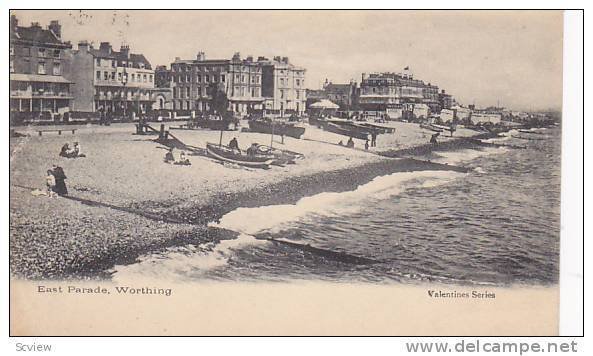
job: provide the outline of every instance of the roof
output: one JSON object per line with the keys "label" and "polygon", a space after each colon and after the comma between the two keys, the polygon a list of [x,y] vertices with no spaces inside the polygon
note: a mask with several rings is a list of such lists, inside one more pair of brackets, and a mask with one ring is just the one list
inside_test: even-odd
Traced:
{"label": "roof", "polygon": [[144,55],[140,54],[136,54],[130,53],[128,58],[124,53],[116,51],[111,50],[110,53],[103,51],[100,49],[91,48],[89,51],[94,57],[108,58],[113,59],[120,61],[127,61],[135,63],[143,63],[147,69],[151,69],[151,63],[146,59]]}
{"label": "roof", "polygon": [[351,90],[352,86],[352,84],[336,84],[330,83],[325,86],[325,91],[330,92],[339,92],[345,94],[349,94]]}
{"label": "roof", "polygon": [[44,29],[39,26],[35,26],[27,27],[17,26],[15,31],[10,31],[10,40],[13,41],[13,40],[18,41],[17,40],[29,42],[41,43],[59,46],[65,46],[71,48],[71,45],[60,40],[52,31],[48,29]]}
{"label": "roof", "polygon": [[15,81],[37,82],[56,83],[71,83],[73,82],[66,80],[63,76],[44,75],[30,74],[14,73],[10,73],[10,80]]}
{"label": "roof", "polygon": [[317,102],[315,103],[310,106],[312,108],[323,108],[334,109],[338,109],[339,107],[338,105],[326,99],[324,99]]}

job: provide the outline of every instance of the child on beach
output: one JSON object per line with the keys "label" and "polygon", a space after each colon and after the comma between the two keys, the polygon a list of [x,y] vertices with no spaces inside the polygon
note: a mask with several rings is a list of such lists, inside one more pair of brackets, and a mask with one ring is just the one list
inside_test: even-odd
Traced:
{"label": "child on beach", "polygon": [[46,188],[47,196],[52,197],[57,197],[57,195],[55,191],[56,182],[52,170],[47,170],[47,175],[45,179],[46,181]]}

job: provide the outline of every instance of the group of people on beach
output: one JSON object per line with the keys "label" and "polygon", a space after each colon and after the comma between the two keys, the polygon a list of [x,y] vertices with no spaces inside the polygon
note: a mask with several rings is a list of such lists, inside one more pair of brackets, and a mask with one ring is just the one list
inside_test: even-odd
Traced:
{"label": "group of people on beach", "polygon": [[81,147],[79,143],[80,142],[74,142],[72,147],[70,147],[69,143],[65,143],[62,147],[60,151],[59,156],[67,158],[75,158],[86,157],[86,155],[82,153]]}
{"label": "group of people on beach", "polygon": [[[354,142],[352,137],[350,137],[346,144],[346,147],[350,148],[354,148]],[[344,146],[343,141],[340,140],[337,145]],[[368,139],[367,141],[367,150],[368,148]]]}
{"label": "group of people on beach", "polygon": [[192,165],[190,161],[186,156],[185,152],[183,151],[180,152],[178,161],[175,159],[174,150],[173,146],[169,148],[165,155],[164,160],[165,163],[179,165],[188,165],[186,166]]}
{"label": "group of people on beach", "polygon": [[[241,149],[240,149],[238,141],[236,137],[233,137],[229,142],[228,147],[234,152],[241,154]],[[250,147],[246,149],[246,154],[249,156],[254,156],[260,153],[259,148],[259,144],[257,143],[252,143]]]}
{"label": "group of people on beach", "polygon": [[63,169],[63,168],[54,164],[51,169],[47,170],[47,175],[45,179],[46,184],[46,188],[45,195],[51,197],[64,196],[68,194],[67,185],[66,187],[65,181],[67,178]]}

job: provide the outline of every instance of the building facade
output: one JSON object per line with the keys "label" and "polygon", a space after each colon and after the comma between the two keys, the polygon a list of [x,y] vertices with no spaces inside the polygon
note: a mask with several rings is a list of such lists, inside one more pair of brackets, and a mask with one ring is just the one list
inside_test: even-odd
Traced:
{"label": "building facade", "polygon": [[[250,56],[242,60],[240,54],[236,53],[231,60],[221,59],[206,59],[204,52],[199,52],[195,60],[182,60],[178,58],[171,64],[170,79],[173,101],[173,110],[180,111],[195,111],[199,113],[206,113],[211,111],[212,92],[217,87],[225,92],[228,100],[228,110],[239,116],[244,116],[252,110],[261,110],[263,101],[262,92],[262,69]],[[164,72],[159,76],[165,76]]]}
{"label": "building facade", "polygon": [[37,23],[33,23],[28,27],[19,26],[17,18],[12,14],[10,22],[10,104],[11,118],[19,120],[53,119],[69,111],[72,99],[71,86],[72,82],[63,76],[67,66],[65,62],[66,53],[71,47],[70,43],[61,40],[61,26],[58,21],[51,21],[49,26],[44,29]]}
{"label": "building facade", "polygon": [[328,99],[339,106],[341,111],[357,110],[360,92],[358,86],[356,82],[352,80],[347,84],[335,84],[326,80],[324,87],[323,91],[324,90],[326,94]]}
{"label": "building facade", "polygon": [[264,101],[264,109],[268,112],[282,115],[286,113],[291,114],[302,115],[306,109],[306,94],[305,81],[306,69],[294,65],[290,62],[288,57],[275,56],[272,60],[262,57],[258,57],[258,64],[262,69],[262,78],[263,82],[262,86]]}
{"label": "building facade", "polygon": [[416,106],[425,114],[421,115],[426,117],[425,108],[429,107],[429,113],[438,113],[444,108],[451,108],[454,103],[452,96],[448,94],[440,93],[438,86],[423,81],[415,78],[407,69],[400,73],[372,73],[368,75],[363,74],[360,91],[360,107],[364,110],[369,110],[391,112],[398,112],[400,117],[406,112],[414,112]]}
{"label": "building facade", "polygon": [[146,58],[141,54],[130,53],[129,46],[122,45],[119,51],[114,51],[109,42],[101,42],[100,47],[96,49],[86,41],[80,41],[77,50],[73,50],[69,58],[70,68],[67,74],[74,84],[73,89],[74,98],[73,103],[73,111],[110,113],[120,117],[132,117],[148,111],[152,108],[152,99],[151,92],[154,87],[154,71]]}

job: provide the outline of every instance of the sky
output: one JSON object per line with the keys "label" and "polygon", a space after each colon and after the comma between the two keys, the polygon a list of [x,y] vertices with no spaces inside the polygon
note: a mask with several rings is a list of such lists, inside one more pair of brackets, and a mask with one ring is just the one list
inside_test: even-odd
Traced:
{"label": "sky", "polygon": [[198,51],[204,51],[208,59],[231,58],[236,51],[243,56],[287,56],[293,64],[307,68],[306,87],[317,90],[326,78],[335,83],[345,83],[353,79],[360,82],[362,73],[389,71],[398,73],[408,66],[415,77],[439,86],[465,105],[474,103],[481,107],[499,104],[515,110],[533,110],[560,109],[562,102],[562,13],[555,11],[225,11],[141,11],[20,10],[14,11],[23,27],[35,21],[45,27],[52,20],[59,20],[62,25],[62,37],[75,45],[81,40],[92,41],[97,48],[100,42],[111,42],[117,50],[122,42],[129,44],[132,52],[144,54],[153,65],[170,64],[175,58],[194,59]]}

